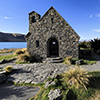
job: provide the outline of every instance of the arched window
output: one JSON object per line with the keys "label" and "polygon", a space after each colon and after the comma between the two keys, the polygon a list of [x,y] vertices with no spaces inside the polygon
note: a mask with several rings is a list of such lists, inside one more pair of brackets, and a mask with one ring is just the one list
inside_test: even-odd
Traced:
{"label": "arched window", "polygon": [[40,41],[36,40],[36,47],[39,47],[39,42]]}
{"label": "arched window", "polygon": [[32,18],[32,23],[35,23],[36,21],[36,17],[34,15]]}
{"label": "arched window", "polygon": [[51,22],[53,25],[53,20],[55,19],[51,18]]}

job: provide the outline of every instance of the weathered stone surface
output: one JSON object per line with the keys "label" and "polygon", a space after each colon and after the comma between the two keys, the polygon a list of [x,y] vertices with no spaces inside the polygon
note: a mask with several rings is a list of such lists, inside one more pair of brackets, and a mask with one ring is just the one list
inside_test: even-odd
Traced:
{"label": "weathered stone surface", "polygon": [[0,62],[0,64],[7,62],[5,59],[2,59]]}
{"label": "weathered stone surface", "polygon": [[6,71],[4,70],[5,71],[1,71],[0,74],[1,75],[2,74],[6,74]]}
{"label": "weathered stone surface", "polygon": [[6,81],[6,76],[4,75],[0,75],[0,84]]}
{"label": "weathered stone surface", "polygon": [[[78,58],[78,42],[80,37],[77,34],[71,27],[61,16],[52,6],[40,19],[40,15],[34,11],[30,13],[29,14],[29,33],[26,35],[27,47],[29,54],[37,57],[38,58],[44,58],[44,59],[48,57],[55,56],[55,55],[61,57],[61,58],[65,58],[69,56],[72,56],[74,58]],[[51,44],[56,46],[50,46]]]}
{"label": "weathered stone surface", "polygon": [[15,58],[8,60],[3,59],[0,61],[0,65],[1,64],[13,61],[14,60],[16,59]]}
{"label": "weathered stone surface", "polygon": [[48,93],[49,100],[61,100],[61,90],[60,89],[56,89],[54,90],[50,90],[49,95]]}
{"label": "weathered stone surface", "polygon": [[56,74],[55,74],[50,77],[54,79],[57,78],[58,75]]}
{"label": "weathered stone surface", "polygon": [[80,61],[76,61],[75,64],[77,65],[81,65],[82,61],[83,60],[78,60]]}
{"label": "weathered stone surface", "polygon": [[13,67],[15,68],[13,72],[9,75],[7,77],[7,81],[12,81],[16,83],[29,83],[33,84],[42,83],[48,79],[49,77],[53,77],[56,78],[56,74],[57,75],[66,71],[67,71],[68,67],[68,65],[61,63],[53,63],[49,64],[45,63],[47,64],[41,63],[36,63],[32,64],[23,64],[19,65],[19,64]]}
{"label": "weathered stone surface", "polygon": [[57,84],[53,81],[54,82],[50,81],[47,81],[45,84],[45,88],[49,87],[50,85],[54,85]]}

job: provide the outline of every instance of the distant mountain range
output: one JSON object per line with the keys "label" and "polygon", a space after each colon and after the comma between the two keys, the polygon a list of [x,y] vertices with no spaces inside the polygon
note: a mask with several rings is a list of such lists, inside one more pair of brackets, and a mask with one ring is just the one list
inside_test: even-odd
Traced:
{"label": "distant mountain range", "polygon": [[26,42],[25,39],[25,35],[16,33],[6,33],[0,32],[0,42]]}

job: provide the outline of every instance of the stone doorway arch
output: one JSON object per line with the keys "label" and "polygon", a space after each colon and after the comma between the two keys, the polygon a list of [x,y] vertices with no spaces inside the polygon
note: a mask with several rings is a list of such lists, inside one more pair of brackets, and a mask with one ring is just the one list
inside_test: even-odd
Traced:
{"label": "stone doorway arch", "polygon": [[48,39],[47,46],[47,57],[55,57],[59,56],[59,45],[57,39],[53,37],[52,37]]}

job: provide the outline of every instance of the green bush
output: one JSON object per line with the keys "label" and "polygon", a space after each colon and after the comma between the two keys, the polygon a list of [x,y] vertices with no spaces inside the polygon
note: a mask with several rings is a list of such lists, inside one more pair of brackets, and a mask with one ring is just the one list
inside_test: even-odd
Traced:
{"label": "green bush", "polygon": [[79,45],[80,48],[91,48],[91,42],[89,41],[82,41],[84,42],[80,42]]}
{"label": "green bush", "polygon": [[84,41],[79,43],[79,47],[82,48],[88,48],[93,49],[96,53],[98,49],[99,51],[100,47],[100,39],[96,38],[97,39],[94,39],[90,41]]}
{"label": "green bush", "polygon": [[91,40],[90,44],[91,42],[91,49],[92,47],[94,51],[96,51],[100,49],[100,39],[96,38],[98,39]]}

